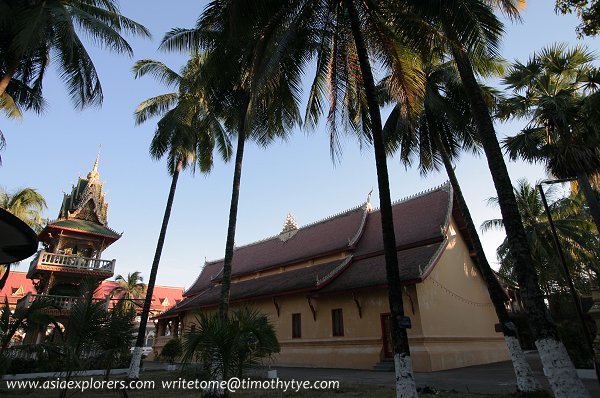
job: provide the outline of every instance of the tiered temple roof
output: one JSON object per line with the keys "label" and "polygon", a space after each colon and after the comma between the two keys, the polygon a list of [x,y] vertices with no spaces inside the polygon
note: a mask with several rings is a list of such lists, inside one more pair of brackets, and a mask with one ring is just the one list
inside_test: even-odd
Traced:
{"label": "tiered temple roof", "polygon": [[[232,279],[230,297],[231,302],[303,292],[312,296],[340,292],[387,286],[379,210],[372,210],[369,201],[367,203],[319,222],[297,229],[292,237],[282,242],[277,236],[244,246],[236,248],[232,266]],[[393,211],[397,253],[401,280],[405,285],[423,281],[432,270],[446,246],[451,216],[461,219],[457,221],[460,231],[463,224],[460,212],[456,209],[451,186],[447,183],[437,188],[393,204]],[[185,300],[162,316],[168,317],[193,308],[211,307],[219,305],[223,260],[205,262],[204,268],[195,282],[185,293]],[[298,264],[305,264],[300,268],[294,268]]]}
{"label": "tiered temple roof", "polygon": [[99,237],[104,239],[109,242],[119,239],[121,235],[109,227],[107,219],[108,213],[108,207],[103,190],[103,184],[99,180],[98,166],[99,160],[99,153],[92,168],[85,179],[80,177],[77,183],[73,186],[70,194],[65,194],[63,200],[57,220],[49,221],[47,225],[39,235],[41,240],[46,240],[53,230],[65,230]]}

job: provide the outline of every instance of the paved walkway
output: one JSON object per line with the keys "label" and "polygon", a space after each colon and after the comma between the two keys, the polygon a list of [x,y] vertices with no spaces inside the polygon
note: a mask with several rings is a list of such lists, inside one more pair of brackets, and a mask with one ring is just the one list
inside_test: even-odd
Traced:
{"label": "paved walkway", "polygon": [[[418,387],[429,387],[446,390],[455,390],[465,392],[488,393],[508,393],[516,391],[515,377],[511,361],[435,372],[416,372],[415,377]],[[271,369],[277,369],[279,377],[283,379],[318,380],[338,380],[342,383],[352,383],[386,385],[392,386],[394,382],[394,372],[380,372],[364,370],[331,369],[313,368],[296,368],[275,366]],[[538,379],[549,391],[549,386],[544,376],[537,352],[531,352],[526,355]],[[584,384],[589,391],[592,398],[600,396],[600,385],[596,379],[583,379]]]}
{"label": "paved walkway", "polygon": [[[416,372],[415,377],[418,387],[431,387],[437,389],[479,393],[510,393],[516,391],[515,377],[511,362],[503,362],[435,372]],[[282,379],[311,380],[339,380],[342,384],[347,383],[383,385],[394,386],[394,373],[365,370],[313,368],[284,367],[275,365],[270,368],[278,370],[278,377]],[[539,381],[549,390],[537,352],[527,352],[526,357]],[[600,397],[600,385],[596,379],[583,379],[584,384],[589,391],[592,398]],[[145,370],[163,370],[165,365],[160,363],[152,362],[145,362],[144,366]],[[265,374],[264,370],[256,373]]]}

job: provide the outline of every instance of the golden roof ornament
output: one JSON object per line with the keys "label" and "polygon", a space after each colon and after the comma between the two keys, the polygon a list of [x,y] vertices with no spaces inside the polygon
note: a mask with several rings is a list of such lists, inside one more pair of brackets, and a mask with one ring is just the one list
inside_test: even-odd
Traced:
{"label": "golden roof ornament", "polygon": [[294,217],[291,212],[288,212],[282,231],[279,235],[279,239],[283,242],[287,241],[289,239],[297,233],[298,227],[297,223]]}
{"label": "golden roof ornament", "polygon": [[373,191],[373,189],[372,188],[368,195],[366,205],[366,210],[369,212],[371,212],[373,209],[371,202],[371,198]]}
{"label": "golden roof ornament", "polygon": [[99,158],[100,153],[101,145],[100,145],[95,162],[91,171],[88,173],[87,178],[90,183],[94,181],[94,182],[98,180],[99,176],[98,170]]}

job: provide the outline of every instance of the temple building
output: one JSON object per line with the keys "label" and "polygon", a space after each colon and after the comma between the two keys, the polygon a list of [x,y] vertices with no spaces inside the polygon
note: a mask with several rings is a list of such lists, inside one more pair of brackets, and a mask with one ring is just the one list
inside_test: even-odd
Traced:
{"label": "temple building", "polygon": [[[373,210],[369,200],[362,205],[300,228],[289,214],[279,235],[236,248],[233,261],[230,297],[231,309],[249,305],[268,315],[276,330],[281,350],[275,357],[275,365],[369,369],[387,364],[392,356],[388,295],[379,210]],[[508,352],[501,333],[496,332],[497,318],[484,281],[481,276],[466,231],[464,219],[456,204],[450,183],[440,187],[394,203],[393,210],[397,252],[405,314],[411,319],[411,327],[408,331],[413,367],[417,371],[433,371],[507,360]],[[223,260],[206,262],[194,284],[184,294],[184,300],[158,317],[158,335],[154,347],[157,354],[168,339],[193,326],[198,311],[216,311],[219,303],[223,266]]]}

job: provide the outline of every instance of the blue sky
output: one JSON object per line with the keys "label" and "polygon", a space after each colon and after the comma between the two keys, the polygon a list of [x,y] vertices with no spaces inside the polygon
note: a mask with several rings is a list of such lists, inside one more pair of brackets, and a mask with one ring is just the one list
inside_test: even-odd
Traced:
{"label": "blue sky", "polygon": [[[3,164],[0,168],[0,184],[9,191],[22,187],[36,187],[48,201],[47,218],[56,219],[64,192],[68,192],[79,176],[85,176],[91,168],[100,144],[102,148],[99,171],[109,203],[109,227],[123,233],[123,237],[103,253],[103,259],[117,258],[116,274],[140,271],[148,278],[170,182],[164,162],[151,161],[147,150],[155,127],[154,121],[135,127],[133,117],[134,108],[144,99],[168,91],[149,77],[135,81],[130,71],[135,60],[145,58],[160,59],[176,70],[185,62],[185,55],[161,52],[156,49],[164,33],[173,27],[191,27],[203,9],[205,2],[180,0],[168,4],[156,1],[129,0],[121,2],[123,14],[147,26],[153,34],[152,40],[130,39],[136,55],[131,59],[88,45],[101,79],[105,99],[102,108],[74,110],[54,68],[44,83],[44,93],[50,105],[44,115],[26,114],[22,121],[16,122],[0,116],[0,127],[7,141],[7,147],[2,153]],[[246,146],[237,228],[236,243],[241,245],[280,233],[287,213],[291,211],[301,226],[363,203],[369,192],[374,189],[373,205],[378,203],[374,156],[370,148],[361,149],[350,138],[344,141],[344,151],[340,162],[334,166],[330,160],[327,131],[322,127],[311,133],[297,131],[287,140],[263,149],[251,143]],[[159,284],[189,287],[200,271],[205,259],[222,258],[224,251],[233,169],[233,165],[217,161],[210,175],[184,173],[180,179],[157,280]],[[552,1],[532,1],[523,14],[524,23],[517,25],[507,22],[502,54],[508,60],[525,60],[535,51],[553,42],[578,43],[575,33],[576,17],[555,15]],[[464,155],[457,167],[457,173],[477,225],[487,219],[500,217],[499,210],[485,206],[487,199],[495,194],[485,159]],[[423,178],[414,170],[406,170],[395,157],[388,162],[392,199],[397,200],[443,183],[447,178],[442,173]],[[541,167],[510,162],[509,169],[513,183],[522,177],[534,181],[546,177]],[[481,235],[489,260],[495,264],[495,249],[504,237],[502,231]],[[519,130],[519,123],[498,126],[499,136],[510,135]],[[583,41],[591,49],[598,51],[598,39]],[[18,269],[25,270],[29,264],[27,259]]]}

